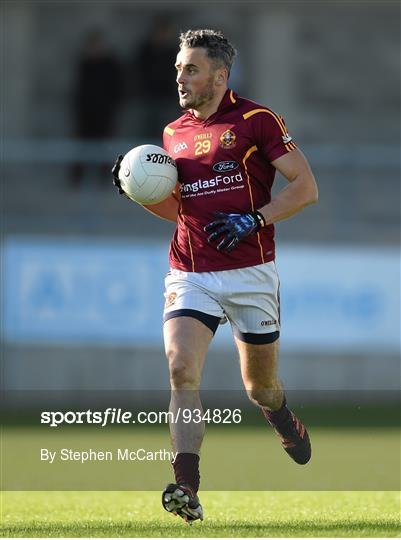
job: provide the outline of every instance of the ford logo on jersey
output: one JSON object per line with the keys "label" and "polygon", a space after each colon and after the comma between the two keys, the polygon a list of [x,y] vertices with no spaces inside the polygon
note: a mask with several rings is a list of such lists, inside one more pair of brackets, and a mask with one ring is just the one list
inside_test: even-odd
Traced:
{"label": "ford logo on jersey", "polygon": [[213,165],[213,170],[216,172],[224,172],[233,170],[237,169],[239,166],[238,162],[232,161],[222,161]]}

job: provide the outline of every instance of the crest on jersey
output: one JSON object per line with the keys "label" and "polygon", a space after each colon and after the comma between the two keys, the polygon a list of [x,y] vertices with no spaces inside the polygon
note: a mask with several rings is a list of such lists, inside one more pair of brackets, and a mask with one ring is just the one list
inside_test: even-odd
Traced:
{"label": "crest on jersey", "polygon": [[220,146],[223,148],[233,148],[236,144],[236,138],[237,138],[234,132],[229,129],[222,133],[219,140],[220,142]]}

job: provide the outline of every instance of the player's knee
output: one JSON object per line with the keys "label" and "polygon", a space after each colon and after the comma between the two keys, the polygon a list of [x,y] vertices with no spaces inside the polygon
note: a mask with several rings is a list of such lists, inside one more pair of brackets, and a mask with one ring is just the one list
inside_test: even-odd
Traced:
{"label": "player's knee", "polygon": [[173,362],[170,366],[170,380],[172,388],[183,388],[194,389],[199,388],[200,382],[199,378],[192,368],[185,363],[179,362]]}
{"label": "player's knee", "polygon": [[247,389],[247,393],[248,397],[252,403],[253,402],[256,405],[261,406],[264,401],[266,396],[265,393],[265,389],[261,388],[249,388],[251,389]]}
{"label": "player's knee", "polygon": [[179,350],[175,349],[171,349],[166,352],[169,363],[170,381],[173,388],[198,388],[200,384],[200,375],[195,367],[196,363],[189,351],[182,349]]}
{"label": "player's knee", "polygon": [[256,405],[260,407],[268,407],[275,403],[280,398],[281,390],[277,389],[277,387],[267,387],[255,386],[247,389],[247,394],[249,399]]}

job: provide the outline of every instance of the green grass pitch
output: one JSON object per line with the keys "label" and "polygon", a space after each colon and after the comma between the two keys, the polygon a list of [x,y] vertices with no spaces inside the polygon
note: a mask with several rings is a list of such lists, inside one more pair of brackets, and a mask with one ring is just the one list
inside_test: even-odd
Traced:
{"label": "green grass pitch", "polygon": [[399,537],[401,532],[400,513],[400,494],[396,492],[317,492],[201,492],[200,496],[205,512],[205,520],[189,526],[178,517],[167,514],[161,507],[160,492],[3,492],[1,498],[2,536],[9,537],[260,537]]}

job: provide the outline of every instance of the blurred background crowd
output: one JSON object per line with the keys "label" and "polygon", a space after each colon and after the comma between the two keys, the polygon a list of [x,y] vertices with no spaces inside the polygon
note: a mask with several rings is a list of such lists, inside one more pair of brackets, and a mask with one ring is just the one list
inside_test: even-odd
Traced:
{"label": "blurred background crowd", "polygon": [[[282,375],[290,387],[313,391],[325,389],[338,390],[397,390],[399,383],[399,176],[400,50],[399,3],[394,1],[216,2],[171,1],[168,5],[154,1],[48,2],[15,0],[1,3],[3,21],[2,132],[3,326],[3,383],[7,389],[94,389],[167,388],[168,380],[161,339],[162,282],[167,263],[167,246],[174,227],[119,196],[112,188],[110,170],[116,156],[141,143],[161,144],[162,127],[179,115],[174,64],[181,29],[209,27],[223,30],[240,51],[229,84],[238,93],[263,104],[284,116],[291,135],[308,157],[321,188],[319,204],[277,227],[278,253],[282,253],[283,335]],[[240,388],[239,368],[228,334],[211,351],[204,382],[206,388]],[[278,178],[277,190],[285,184]]]}

